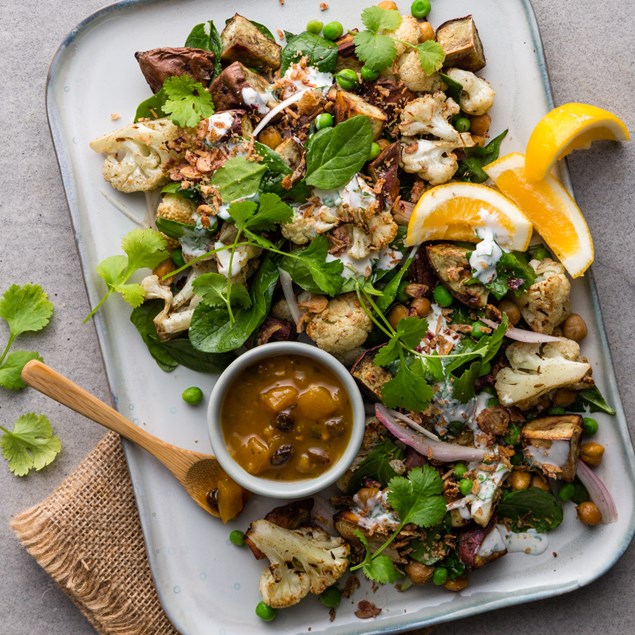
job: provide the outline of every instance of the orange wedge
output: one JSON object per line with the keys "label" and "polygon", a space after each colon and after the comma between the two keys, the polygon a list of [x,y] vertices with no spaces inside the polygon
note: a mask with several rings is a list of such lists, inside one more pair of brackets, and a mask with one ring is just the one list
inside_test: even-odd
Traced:
{"label": "orange wedge", "polygon": [[546,175],[541,181],[529,182],[525,171],[526,165],[524,155],[517,153],[506,155],[483,168],[502,193],[514,202],[527,216],[572,277],[581,276],[592,263],[594,256],[593,242],[588,226],[580,209],[562,184],[552,176]]}
{"label": "orange wedge", "polygon": [[568,103],[553,109],[541,119],[532,132],[526,149],[525,162],[526,177],[530,181],[538,181],[547,175],[556,162],[574,150],[588,148],[593,141],[601,140],[627,141],[631,138],[624,122],[610,112],[595,106],[579,103]]}
{"label": "orange wedge", "polygon": [[452,182],[431,188],[424,193],[417,203],[410,218],[405,244],[411,246],[434,240],[477,242],[481,240],[479,229],[490,228],[498,242],[503,248],[523,251],[528,247],[532,232],[532,224],[519,208],[510,200],[492,188],[474,183]]}

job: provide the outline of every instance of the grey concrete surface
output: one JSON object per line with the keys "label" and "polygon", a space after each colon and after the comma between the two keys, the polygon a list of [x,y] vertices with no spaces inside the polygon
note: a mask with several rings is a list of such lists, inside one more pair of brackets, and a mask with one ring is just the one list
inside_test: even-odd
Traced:
{"label": "grey concrete surface", "polygon": [[[105,3],[101,0],[33,1],[4,0],[0,14],[0,113],[4,132],[0,164],[4,184],[0,198],[0,292],[13,283],[37,282],[47,290],[55,305],[55,315],[46,332],[23,340],[23,346],[38,349],[48,362],[103,399],[110,399],[93,326],[81,324],[89,310],[65,199],[47,125],[44,96],[48,65],[62,38],[82,19]],[[82,635],[95,632],[82,615],[18,544],[8,527],[10,516],[42,499],[70,473],[101,436],[101,430],[30,389],[15,395],[0,390],[0,422],[6,426],[27,410],[48,415],[62,440],[63,452],[52,466],[25,479],[14,478],[0,459],[0,634]],[[635,415],[635,386],[632,378],[635,359],[635,209],[635,143],[620,148],[601,142],[585,153],[572,157],[569,164],[578,202],[585,211],[595,239],[597,257],[594,270],[625,410],[630,422]],[[635,8],[630,0],[533,0],[545,47],[557,104],[578,100],[609,108],[623,117],[632,132],[635,128],[635,92],[633,14]],[[476,635],[513,632],[517,635],[569,633],[635,633],[635,549],[632,545],[620,561],[603,578],[585,588],[562,597],[494,612],[434,629],[440,635],[466,631]],[[6,331],[0,326],[0,341],[5,341]]]}

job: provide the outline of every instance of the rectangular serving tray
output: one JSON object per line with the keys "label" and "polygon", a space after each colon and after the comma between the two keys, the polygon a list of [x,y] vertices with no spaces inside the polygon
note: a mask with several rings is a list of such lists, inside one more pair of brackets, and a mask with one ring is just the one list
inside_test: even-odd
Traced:
{"label": "rectangular serving tray", "polygon": [[[309,18],[316,15],[318,3],[313,0],[295,0],[283,6],[277,0],[187,1],[130,0],[102,9],[85,20],[65,39],[52,62],[47,93],[48,116],[71,214],[89,298],[93,307],[105,290],[94,269],[101,259],[119,252],[121,237],[136,226],[118,208],[142,220],[146,207],[144,194],[125,195],[115,191],[101,177],[101,158],[87,147],[90,140],[130,123],[137,105],[150,94],[136,63],[133,52],[163,46],[181,46],[193,25],[213,18],[220,27],[235,11],[275,29],[300,32]],[[343,602],[333,623],[316,598],[308,598],[298,606],[281,612],[274,626],[277,633],[313,633],[345,634],[398,632],[571,591],[596,579],[612,566],[630,543],[635,529],[635,459],[620,401],[592,275],[573,284],[573,307],[586,318],[590,332],[582,350],[591,361],[596,382],[618,414],[601,427],[598,440],[606,446],[606,460],[597,470],[616,499],[619,521],[590,531],[576,520],[573,505],[567,505],[565,523],[550,535],[550,546],[542,556],[512,554],[470,575],[469,587],[457,595],[429,585],[400,594],[389,585],[373,593],[364,582],[351,600]],[[240,519],[224,527],[197,507],[163,467],[136,446],[125,445],[154,579],[164,608],[179,631],[189,635],[248,635],[269,632],[271,627],[259,620],[252,611],[259,600],[258,579],[264,564],[228,543],[229,530],[242,528],[275,505],[272,500],[254,500]],[[445,0],[434,5],[434,25],[472,12],[485,47],[488,63],[483,73],[498,93],[492,113],[493,133],[510,128],[501,152],[523,151],[534,124],[554,105],[537,26],[528,0]],[[199,385],[209,394],[214,378],[180,368],[167,375],[156,366],[129,320],[130,308],[114,297],[95,316],[98,336],[113,397],[119,411],[165,441],[191,449],[210,452],[204,408],[191,408],[179,397],[186,386]],[[348,27],[359,26],[360,11],[371,3],[367,0],[349,0],[345,3],[332,3],[327,19],[338,19]],[[369,598],[383,611],[375,620],[360,621],[354,614],[359,599]],[[569,184],[566,172],[560,175]]]}

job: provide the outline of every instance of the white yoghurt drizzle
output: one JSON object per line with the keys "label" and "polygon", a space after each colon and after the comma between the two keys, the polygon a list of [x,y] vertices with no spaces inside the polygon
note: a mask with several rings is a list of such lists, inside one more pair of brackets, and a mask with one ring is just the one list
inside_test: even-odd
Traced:
{"label": "white yoghurt drizzle", "polygon": [[530,529],[526,532],[511,532],[504,524],[496,524],[488,534],[478,548],[477,555],[486,558],[494,554],[505,551],[510,552],[520,552],[530,555],[539,555],[545,552],[549,543],[548,535],[537,532],[535,529]]}
{"label": "white yoghurt drizzle", "polygon": [[470,256],[469,263],[474,277],[482,283],[492,282],[497,276],[496,266],[507,246],[510,244],[510,236],[508,231],[498,223],[494,214],[485,209],[480,209],[479,216],[485,225],[476,229],[476,234],[481,240],[476,245]]}

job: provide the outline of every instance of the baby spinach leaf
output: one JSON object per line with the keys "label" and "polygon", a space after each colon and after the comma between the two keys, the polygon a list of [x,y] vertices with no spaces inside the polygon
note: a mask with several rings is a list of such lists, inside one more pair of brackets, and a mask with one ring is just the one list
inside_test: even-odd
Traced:
{"label": "baby spinach leaf", "polygon": [[458,104],[460,103],[460,98],[463,88],[462,84],[443,73],[440,73],[440,77],[447,86],[445,93],[450,97]]}
{"label": "baby spinach leaf", "polygon": [[455,178],[458,180],[479,183],[487,181],[488,177],[482,168],[498,158],[501,144],[508,131],[506,130],[490,141],[485,147],[475,146],[465,150],[466,157],[459,161],[459,166]]}
{"label": "baby spinach leaf", "polygon": [[504,494],[498,506],[498,513],[499,517],[510,521],[512,530],[517,532],[524,531],[528,528],[534,528],[540,532],[547,532],[557,528],[563,520],[563,513],[562,506],[558,499],[549,492],[535,487],[524,490],[511,491]]}
{"label": "baby spinach leaf", "polygon": [[593,386],[595,387],[582,390],[578,392],[578,397],[584,402],[589,405],[590,412],[604,412],[610,415],[615,415],[616,413],[615,409],[610,406],[606,401],[597,386]]}
{"label": "baby spinach leaf", "polygon": [[198,201],[200,192],[198,187],[194,185],[184,189],[180,182],[170,182],[161,189],[161,193],[165,193],[180,196],[189,200],[196,202]]}
{"label": "baby spinach leaf", "polygon": [[398,272],[385,286],[382,291],[382,295],[376,299],[377,307],[384,313],[394,301],[396,297],[403,279],[410,267],[416,254],[416,250],[414,250],[402,264]]}
{"label": "baby spinach leaf", "polygon": [[361,169],[368,159],[373,138],[372,127],[367,117],[359,115],[351,118],[332,128],[328,128],[318,132],[314,137],[306,153],[307,170],[306,175],[306,183],[322,189],[334,189],[344,186]]}
{"label": "baby spinach leaf", "polygon": [[210,51],[214,53],[214,76],[217,76],[222,70],[221,62],[222,44],[220,35],[212,20],[194,26],[187,39],[184,45],[186,47],[198,48]]}
{"label": "baby spinach leaf", "polygon": [[496,265],[496,276],[492,281],[484,283],[475,278],[471,278],[466,284],[483,284],[497,300],[501,300],[511,289],[516,296],[525,291],[532,285],[536,278],[536,274],[532,267],[529,266],[523,253],[519,252],[503,252],[499,260]]}
{"label": "baby spinach leaf", "polygon": [[136,111],[134,121],[135,123],[142,119],[150,119],[152,120],[163,117],[167,115],[163,110],[163,106],[167,100],[167,95],[163,88],[158,91],[158,92],[139,104]]}
{"label": "baby spinach leaf", "polygon": [[319,71],[334,73],[336,69],[338,54],[338,46],[334,42],[327,40],[321,36],[313,33],[304,32],[287,39],[287,44],[283,49],[281,55],[281,65],[280,72],[282,76],[292,64],[297,62],[304,56],[308,57],[308,65],[315,66]]}
{"label": "baby spinach leaf", "polygon": [[255,142],[253,147],[262,158],[268,169],[263,178],[260,185],[260,190],[263,192],[275,193],[283,199],[289,199],[298,202],[302,202],[306,201],[310,193],[310,189],[303,180],[297,181],[289,190],[282,186],[283,179],[288,175],[292,175],[292,171],[289,167],[275,151],[261,143]]}
{"label": "baby spinach leaf", "polygon": [[269,28],[262,24],[253,20],[250,20],[252,24],[257,27],[259,31],[269,39],[275,42],[275,38],[273,34]]}
{"label": "baby spinach leaf", "polygon": [[196,226],[165,218],[157,217],[155,220],[157,230],[168,236],[177,240],[185,236],[198,236],[207,235],[215,232],[218,226],[218,220],[214,217],[210,219],[209,227],[205,228],[197,228]]}
{"label": "baby spinach leaf", "polygon": [[475,396],[475,383],[481,368],[481,364],[480,360],[474,360],[471,364],[461,375],[453,381],[452,388],[453,398],[462,403],[466,403]]}
{"label": "baby spinach leaf", "polygon": [[255,161],[249,161],[243,157],[235,157],[230,159],[214,173],[210,180],[210,184],[217,188],[224,202],[230,202],[251,196],[257,192],[262,178],[264,174],[267,170],[267,166]]}

